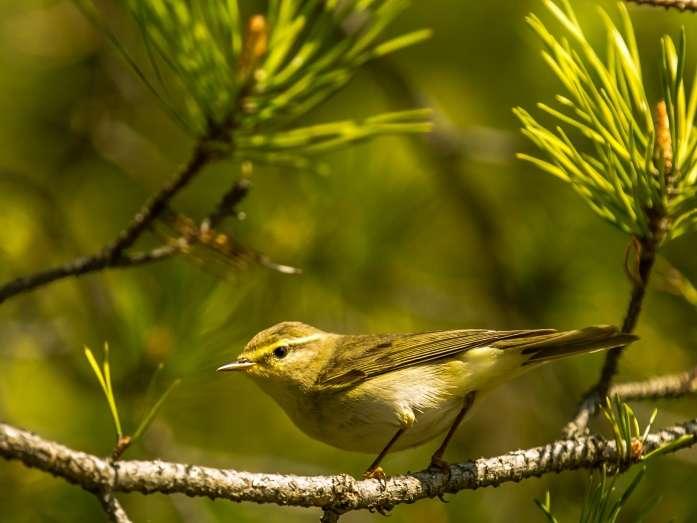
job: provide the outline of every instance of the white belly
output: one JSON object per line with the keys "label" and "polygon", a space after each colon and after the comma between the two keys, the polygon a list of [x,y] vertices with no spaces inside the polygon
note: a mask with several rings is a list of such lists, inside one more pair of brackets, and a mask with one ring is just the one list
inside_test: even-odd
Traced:
{"label": "white belly", "polygon": [[306,430],[308,434],[330,445],[342,449],[376,454],[383,449],[400,428],[407,428],[399,439],[390,450],[402,450],[420,445],[445,432],[452,424],[464,401],[459,400],[444,401],[440,405],[418,411],[412,411],[414,420],[404,425],[400,419],[404,417],[404,408],[395,408],[393,404],[370,402],[369,411],[361,410],[368,405],[364,402],[355,403],[352,399],[353,408],[346,408],[344,401],[333,404],[339,408],[333,411],[334,419],[331,428],[319,427],[320,431]]}
{"label": "white belly", "polygon": [[475,391],[478,395],[517,373],[520,363],[517,357],[509,358],[497,349],[482,348],[466,352],[458,359],[415,366],[387,373],[370,379],[344,391],[331,393],[320,402],[314,402],[296,422],[309,435],[326,443],[342,449],[372,453],[380,452],[400,428],[406,429],[391,450],[400,450],[420,445],[446,432],[463,406],[467,393]]}

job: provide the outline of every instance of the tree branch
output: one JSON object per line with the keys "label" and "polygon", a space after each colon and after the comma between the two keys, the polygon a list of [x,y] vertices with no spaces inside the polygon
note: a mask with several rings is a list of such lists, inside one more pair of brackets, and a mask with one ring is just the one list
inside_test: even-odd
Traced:
{"label": "tree branch", "polygon": [[684,11],[688,11],[697,12],[697,0],[624,0],[628,3],[633,3],[641,5],[666,8],[667,9],[672,8]]}
{"label": "tree branch", "polygon": [[117,499],[110,493],[105,492],[100,494],[96,494],[102,506],[110,521],[114,523],[131,523],[131,521],[127,514]]}
{"label": "tree branch", "polygon": [[193,177],[197,174],[213,159],[213,154],[206,146],[205,140],[198,143],[190,159],[184,168],[179,173],[160,189],[158,193],[146,203],[112,244],[106,247],[100,255],[108,260],[117,260],[125,250],[132,246],[149,225],[166,209],[171,199],[190,182]]}
{"label": "tree branch", "polygon": [[[562,432],[564,436],[568,438],[585,433],[591,418],[595,413],[599,404],[608,394],[612,380],[618,369],[619,359],[623,353],[624,347],[611,349],[607,352],[601,374],[596,384],[585,393],[575,416],[564,428]],[[633,284],[631,295],[622,324],[621,332],[632,333],[638,321],[651,272],[655,262],[658,239],[658,232],[648,238],[640,238],[636,239],[638,254],[637,274],[632,278]],[[654,226],[656,231],[663,225],[662,217],[658,216],[654,220]]]}
{"label": "tree branch", "polygon": [[324,508],[322,514],[321,518],[319,523],[338,523],[340,516],[339,512],[335,511],[330,508]]}
{"label": "tree branch", "polygon": [[[139,492],[145,494],[160,493],[167,494],[176,493],[240,501],[323,508],[326,514],[333,511],[338,514],[357,509],[388,509],[396,505],[469,489],[500,485],[563,470],[592,469],[604,464],[629,465],[614,443],[595,436],[556,441],[543,446],[514,451],[493,458],[482,458],[450,466],[448,472],[426,471],[388,478],[383,482],[376,480],[357,480],[345,474],[330,476],[305,476],[253,473],[158,461],[121,461],[112,463],[102,458],[74,450],[12,426],[0,422],[0,456],[53,474],[92,492]],[[644,454],[673,442],[672,451],[694,445],[697,434],[697,418],[650,434],[643,445],[642,453],[629,459],[634,463]]]}
{"label": "tree branch", "polygon": [[[115,242],[95,255],[78,258],[61,266],[16,279],[0,287],[0,304],[7,299],[19,293],[26,292],[57,280],[72,276],[79,276],[108,268],[125,268],[163,260],[179,253],[178,247],[171,245],[160,246],[149,251],[129,253],[123,250],[131,246],[148,226],[167,208],[169,200],[191,180],[213,157],[198,148],[184,170],[169,183],[149,202],[136,215],[127,229],[123,231]],[[249,180],[240,179],[222,196],[214,211],[205,219],[213,228],[233,212],[234,208],[246,195],[249,189]]]}
{"label": "tree branch", "polygon": [[160,253],[152,255],[139,255],[134,259],[125,254],[125,250],[132,246],[144,231],[162,212],[173,197],[191,181],[212,158],[212,154],[205,148],[202,141],[195,149],[186,166],[137,212],[129,224],[119,235],[116,240],[94,255],[79,258],[60,266],[13,280],[0,287],[0,303],[17,294],[29,291],[57,280],[72,276],[78,276],[111,267],[125,267],[162,259]]}
{"label": "tree branch", "polygon": [[697,393],[697,367],[691,370],[679,373],[654,377],[644,381],[623,383],[612,386],[608,392],[610,396],[619,395],[624,401],[641,400],[650,400],[666,398],[674,398],[690,394]]}
{"label": "tree branch", "polygon": [[228,191],[223,194],[215,208],[205,219],[205,220],[211,228],[216,228],[228,217],[235,215],[237,206],[246,196],[249,191],[251,184],[248,178],[242,177],[236,181]]}

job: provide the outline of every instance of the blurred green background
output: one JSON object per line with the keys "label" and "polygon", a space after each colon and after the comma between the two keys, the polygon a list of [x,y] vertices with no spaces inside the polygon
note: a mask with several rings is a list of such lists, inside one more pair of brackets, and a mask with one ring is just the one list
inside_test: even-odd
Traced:
{"label": "blurred green background", "polygon": [[[567,328],[620,322],[630,290],[622,266],[627,238],[596,217],[568,186],[513,159],[513,152],[531,147],[520,137],[510,108],[550,99],[560,88],[539,57],[540,46],[522,20],[529,11],[542,12],[541,1],[415,2],[391,31],[431,27],[435,36],[426,43],[399,53],[388,65],[371,66],[311,116],[312,121],[325,121],[407,107],[390,72],[395,70],[450,121],[457,155],[436,157],[421,138],[383,138],[323,157],[330,174],[255,167],[252,191],[241,207],[247,217],[227,229],[276,261],[303,268],[302,276],[287,276],[259,268],[222,274],[220,268],[181,259],[67,280],[9,300],[0,307],[0,419],[85,451],[106,456],[114,444],[113,428],[103,396],[81,350],[86,343],[99,354],[104,341],[109,341],[117,400],[127,430],[134,430],[146,406],[145,389],[158,362],[166,364],[157,389],[178,377],[182,379],[143,441],[128,451],[126,458],[157,458],[255,471],[305,474],[360,473],[373,457],[341,452],[305,437],[273,402],[242,376],[218,375],[213,369],[235,356],[254,333],[280,320],[301,320],[329,330],[350,333],[468,328]],[[96,34],[69,1],[2,1],[0,9],[0,280],[4,281],[93,252],[112,239],[140,206],[186,158],[190,143],[162,112],[160,106],[104,40]],[[597,377],[602,355],[567,360],[536,371],[489,395],[458,433],[445,458],[455,461],[541,444],[558,437],[583,391]],[[448,496],[448,505],[432,499],[394,509],[390,521],[544,521],[532,500],[549,489],[560,521],[577,521],[588,473],[568,472],[500,487]],[[641,339],[622,360],[621,380],[684,369],[694,364],[697,344],[697,310],[683,299],[651,289],[638,329]],[[98,501],[80,489],[16,463],[0,462],[0,521],[102,521]],[[170,496],[120,495],[133,521],[317,521],[318,511]],[[661,496],[648,521],[696,521],[697,452],[691,449],[653,463],[623,519],[631,522],[647,500]],[[697,16],[632,7],[647,79],[656,68],[660,35],[687,27],[689,67],[697,64]],[[239,172],[239,166],[228,162],[208,169],[176,202],[177,210],[202,218]],[[669,244],[663,254],[689,278],[697,279],[694,235]],[[390,456],[384,464],[389,473],[424,467],[435,444]],[[616,14],[614,3],[579,0],[573,3],[595,41],[602,42],[603,29],[595,8],[599,4]],[[694,398],[660,403],[659,426],[694,417]],[[382,516],[361,512],[345,516],[347,522],[382,521]],[[647,420],[653,405],[635,404],[640,419]],[[151,235],[141,245],[156,245]]]}

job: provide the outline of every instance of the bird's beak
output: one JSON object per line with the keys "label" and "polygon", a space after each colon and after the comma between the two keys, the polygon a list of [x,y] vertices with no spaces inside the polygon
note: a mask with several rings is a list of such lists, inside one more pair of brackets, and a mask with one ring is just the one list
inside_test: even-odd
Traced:
{"label": "bird's beak", "polygon": [[221,366],[216,369],[219,372],[235,371],[244,370],[253,366],[257,364],[245,358],[240,358],[235,361]]}

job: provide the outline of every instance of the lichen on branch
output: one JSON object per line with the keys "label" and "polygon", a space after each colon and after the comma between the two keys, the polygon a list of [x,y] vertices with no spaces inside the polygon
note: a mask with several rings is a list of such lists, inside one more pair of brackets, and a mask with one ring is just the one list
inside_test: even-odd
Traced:
{"label": "lichen on branch", "polygon": [[[238,501],[323,508],[338,512],[362,509],[388,509],[397,505],[465,490],[499,485],[566,470],[597,468],[603,464],[616,464],[622,462],[624,455],[615,442],[593,436],[552,442],[542,446],[509,452],[500,456],[478,459],[450,466],[446,472],[428,470],[411,474],[388,477],[384,482],[377,480],[357,480],[345,474],[330,476],[301,476],[244,472],[160,461],[122,461],[114,463],[96,456],[77,451],[6,424],[0,424],[0,456],[45,471],[91,491],[158,493],[168,494],[177,493]],[[639,461],[642,456],[668,445],[674,451],[694,445],[697,434],[697,419],[654,432],[645,438],[640,454],[633,456],[632,461]]]}

